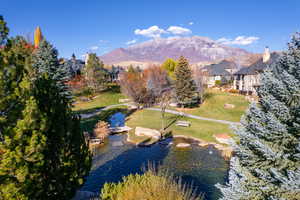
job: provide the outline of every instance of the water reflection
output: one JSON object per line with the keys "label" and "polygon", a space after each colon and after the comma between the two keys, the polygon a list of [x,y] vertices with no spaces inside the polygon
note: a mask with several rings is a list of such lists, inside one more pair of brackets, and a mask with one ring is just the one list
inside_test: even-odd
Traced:
{"label": "water reflection", "polygon": [[[141,168],[149,162],[154,163],[160,163],[160,170],[166,170],[178,176],[181,176],[184,183],[192,183],[197,190],[197,192],[205,192],[206,196],[206,199],[217,199],[219,192],[214,186],[217,182],[223,183],[227,176],[228,163],[222,158],[218,150],[213,147],[203,148],[195,144],[188,148],[177,148],[176,145],[179,142],[183,142],[182,139],[169,140],[160,144],[156,144],[149,147],[139,147],[126,143],[126,135],[114,135],[109,137],[107,143],[103,146],[98,148],[94,157],[92,170],[85,184],[81,189],[87,191],[98,192],[105,182],[113,182],[120,181],[122,177],[130,174],[131,173],[142,173]],[[114,142],[121,142],[125,145],[119,146],[113,146]],[[168,145],[171,141],[175,144]],[[192,142],[186,140],[184,142]],[[212,154],[208,154],[211,150]]]}

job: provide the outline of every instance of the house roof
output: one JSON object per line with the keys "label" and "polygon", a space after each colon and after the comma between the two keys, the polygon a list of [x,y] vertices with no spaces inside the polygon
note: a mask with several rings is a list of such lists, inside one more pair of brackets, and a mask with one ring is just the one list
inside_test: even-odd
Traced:
{"label": "house roof", "polygon": [[266,62],[264,64],[263,59],[264,58],[259,59],[258,61],[251,65],[247,67],[242,68],[234,74],[237,75],[254,75],[265,70],[268,66],[276,62],[280,55],[280,54],[276,52],[272,52],[274,53],[271,53],[270,59]]}
{"label": "house roof", "polygon": [[219,76],[217,75],[226,76],[230,76],[231,74],[225,69],[236,69],[237,67],[237,65],[233,62],[228,61],[224,60],[220,62],[220,63],[208,65],[202,68],[202,70],[206,70],[210,76]]}

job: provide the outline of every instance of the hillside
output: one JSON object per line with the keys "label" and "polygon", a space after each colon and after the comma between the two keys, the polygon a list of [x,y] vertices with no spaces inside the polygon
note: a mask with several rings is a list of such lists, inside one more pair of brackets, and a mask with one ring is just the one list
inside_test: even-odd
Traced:
{"label": "hillside", "polygon": [[128,63],[132,62],[155,63],[161,63],[167,58],[178,59],[179,56],[183,55],[193,64],[205,62],[216,62],[225,59],[240,60],[244,66],[245,65],[244,61],[248,59],[252,54],[243,49],[227,46],[220,44],[215,41],[205,37],[195,36],[191,37],[181,37],[159,38],[151,40],[141,43],[130,46],[127,48],[119,48],[112,51],[100,57],[105,63],[110,64],[115,64],[124,62]]}

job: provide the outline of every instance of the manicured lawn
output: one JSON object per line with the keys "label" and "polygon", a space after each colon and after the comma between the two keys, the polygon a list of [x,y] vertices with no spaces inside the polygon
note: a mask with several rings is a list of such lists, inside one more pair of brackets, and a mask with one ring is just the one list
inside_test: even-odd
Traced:
{"label": "manicured lawn", "polygon": [[[206,98],[204,102],[200,107],[191,109],[184,109],[183,112],[187,113],[204,117],[224,120],[236,122],[239,122],[241,117],[245,112],[245,111],[248,107],[249,103],[245,98],[244,96],[240,95],[235,95],[225,92],[218,91],[210,89],[205,94]],[[224,108],[224,104],[227,104],[232,104],[236,107],[235,108],[229,109]]]}
{"label": "manicured lawn", "polygon": [[91,111],[94,109],[100,108],[103,107],[110,105],[116,104],[120,104],[119,101],[119,99],[125,98],[123,94],[122,94],[118,91],[114,91],[108,90],[110,91],[103,92],[96,95],[95,94],[95,98],[90,101],[86,102],[81,102],[78,97],[77,100],[78,100],[77,102],[74,106],[73,110],[78,112]]}
{"label": "manicured lawn", "polygon": [[[231,133],[229,126],[224,124],[213,122],[199,120],[188,118],[180,118],[180,120],[185,120],[191,122],[191,127],[180,127],[173,124],[167,130],[171,130],[173,135],[183,135],[198,138],[204,140],[208,142],[217,142],[213,136],[213,135],[217,133]],[[146,137],[141,138],[134,135],[134,130],[136,126],[144,127],[146,128],[157,129],[157,130],[161,129],[161,121],[160,112],[156,111],[146,110],[139,110],[132,114],[127,119],[126,125],[134,129],[130,133],[130,139],[134,140],[134,141],[138,142],[142,141],[146,139]],[[167,124],[175,120],[177,115],[170,114],[166,114],[167,118]]]}

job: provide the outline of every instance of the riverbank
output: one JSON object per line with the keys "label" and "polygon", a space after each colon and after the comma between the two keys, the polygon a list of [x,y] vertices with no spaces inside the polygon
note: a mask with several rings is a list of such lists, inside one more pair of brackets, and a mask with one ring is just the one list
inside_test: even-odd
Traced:
{"label": "riverbank", "polygon": [[[167,138],[165,138],[161,140],[159,140],[151,138],[151,139],[152,140],[147,143],[143,142],[148,139],[150,139],[148,137],[144,137],[143,140],[134,140],[130,138],[130,133],[128,132],[126,137],[126,141],[137,146],[150,146],[157,143],[161,142],[165,142],[163,141],[170,138],[176,138],[189,140],[193,141],[187,144],[193,143],[191,144],[196,144],[201,147],[205,147],[212,146],[221,152],[222,157],[227,160],[229,160],[233,154],[234,151],[232,147],[226,144],[222,144],[213,142],[209,142],[198,138],[182,135],[173,135]],[[187,143],[185,142],[181,143],[183,144]]]}
{"label": "riverbank", "polygon": [[[157,167],[157,169],[163,172],[167,171],[171,174],[181,179],[183,184],[189,185],[192,184],[195,189],[197,194],[205,194],[205,200],[217,200],[219,195],[219,191],[215,186],[216,183],[224,184],[227,178],[229,163],[221,155],[220,151],[210,145],[206,147],[201,147],[194,141],[190,141],[192,146],[185,148],[178,148],[176,144],[183,142],[189,142],[184,139],[178,138],[168,139],[147,147],[138,147],[127,142],[126,141],[126,134],[117,134],[115,135],[110,135],[107,139],[107,143],[103,146],[98,148],[93,157],[93,165],[90,174],[87,178],[85,183],[80,190],[88,194],[94,194],[99,193],[104,184],[108,182],[118,182],[122,180],[122,177],[132,174],[143,174],[145,169],[149,163]],[[123,145],[116,145],[116,143],[123,143]]]}

